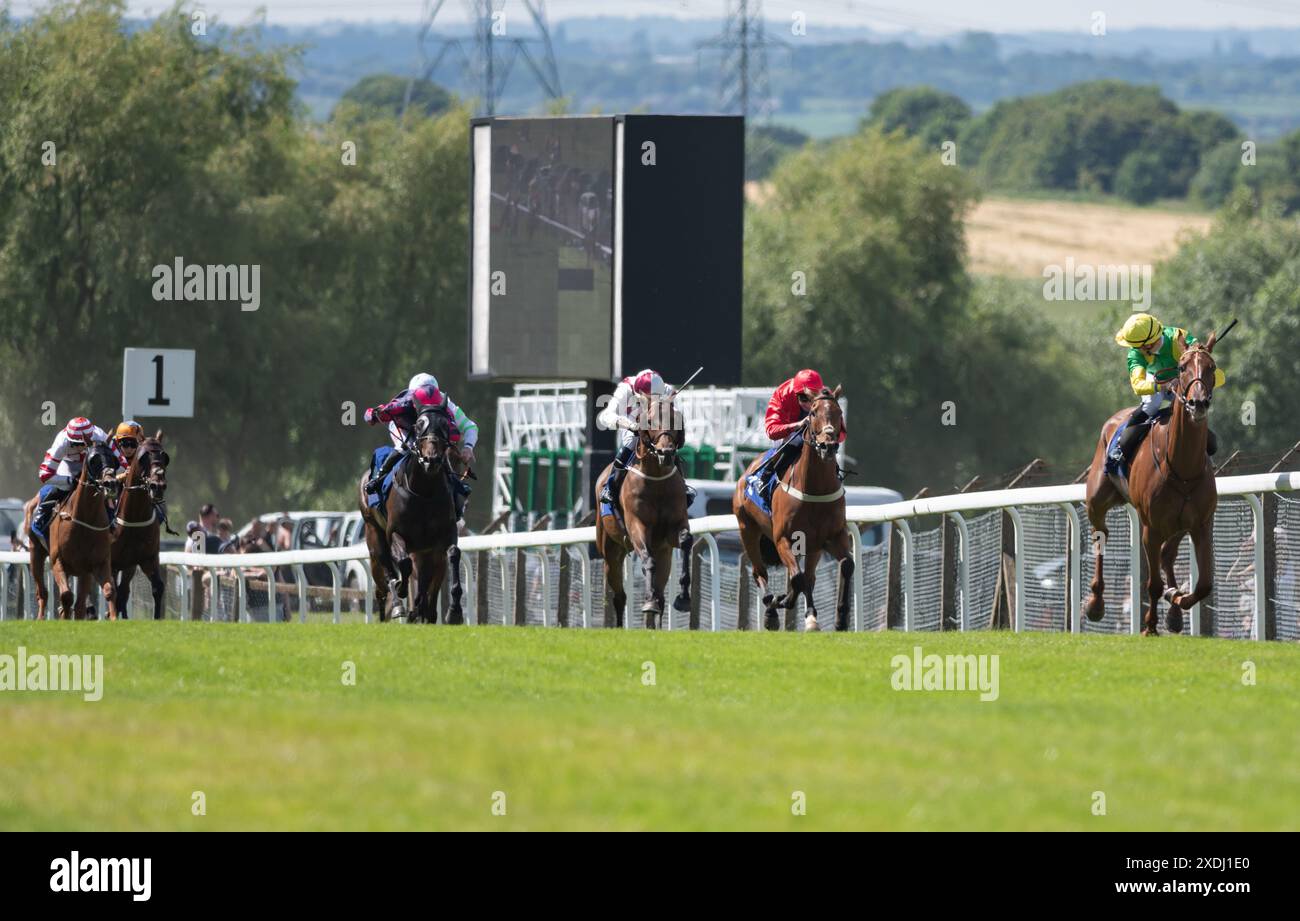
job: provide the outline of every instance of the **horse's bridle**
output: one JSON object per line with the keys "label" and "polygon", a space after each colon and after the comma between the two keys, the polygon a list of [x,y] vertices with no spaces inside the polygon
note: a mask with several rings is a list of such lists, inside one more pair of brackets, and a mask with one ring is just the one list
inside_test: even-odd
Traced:
{"label": "horse's bridle", "polygon": [[[417,421],[415,436],[413,440],[415,458],[425,472],[441,468],[445,460],[446,451],[449,446],[448,440],[442,437],[434,425],[430,414],[422,414]],[[432,458],[426,458],[420,450],[420,446],[425,442],[432,442],[437,448]]]}
{"label": "horse's bridle", "polygon": [[[1180,401],[1188,411],[1195,422],[1201,422],[1209,410],[1212,398],[1213,384],[1206,380],[1204,373],[1195,376],[1185,387],[1189,393],[1195,385],[1200,384],[1205,392],[1205,400],[1196,400],[1192,399],[1184,393],[1180,386],[1171,386],[1170,391],[1176,399]],[[1202,348],[1189,349],[1188,356],[1203,352],[1210,354]],[[1214,363],[1211,356],[1210,380],[1213,380]],[[1182,385],[1181,367],[1177,385]]]}
{"label": "horse's bridle", "polygon": [[[122,486],[122,492],[146,491],[152,504],[161,503],[166,489],[165,474],[171,458],[159,443],[146,450],[142,442],[137,449],[137,455],[130,460],[131,465],[143,465],[147,461],[148,472],[142,482]],[[115,515],[115,523],[125,527],[145,527],[153,524],[156,519],[152,511],[148,517],[139,521],[129,521]]]}
{"label": "horse's bridle", "polygon": [[[810,432],[814,415],[814,407],[821,402],[830,402],[839,405],[835,397],[826,394],[822,394],[812,399],[809,404],[809,412],[805,419],[804,426],[812,436],[812,445],[818,456],[823,461],[837,455],[839,448],[839,432],[833,424],[825,426],[821,432]],[[818,440],[818,435],[832,436],[832,441],[824,441]]]}

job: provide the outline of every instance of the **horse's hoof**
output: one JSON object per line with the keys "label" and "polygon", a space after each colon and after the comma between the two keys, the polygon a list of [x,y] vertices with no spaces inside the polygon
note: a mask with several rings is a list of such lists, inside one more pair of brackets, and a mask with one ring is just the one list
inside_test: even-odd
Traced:
{"label": "horse's hoof", "polygon": [[648,630],[653,630],[657,629],[656,613],[652,611],[650,612],[645,612],[644,628]]}
{"label": "horse's hoof", "polygon": [[837,615],[835,629],[838,632],[847,632],[849,629],[849,619],[847,614],[843,615]]}
{"label": "horse's hoof", "polygon": [[682,593],[677,596],[673,602],[673,609],[681,613],[688,613],[690,610],[690,599],[689,595]]}
{"label": "horse's hoof", "polygon": [[762,596],[762,605],[766,608],[772,608],[775,594],[769,593]]}
{"label": "horse's hoof", "polygon": [[1085,614],[1089,621],[1094,622],[1099,622],[1105,618],[1105,605],[1104,600],[1099,596],[1089,602],[1085,609]]}
{"label": "horse's hoof", "polygon": [[780,620],[778,615],[774,609],[768,609],[764,618],[764,626],[766,630],[773,631],[778,631],[780,628]]}
{"label": "horse's hoof", "polygon": [[820,627],[817,619],[815,615],[810,613],[806,616],[804,626],[805,632],[813,632],[820,631]]}
{"label": "horse's hoof", "polygon": [[447,623],[453,625],[462,625],[464,621],[463,609],[459,607],[455,607],[449,610],[447,617]]}
{"label": "horse's hoof", "polygon": [[1181,607],[1173,606],[1168,612],[1166,618],[1167,627],[1171,633],[1177,634],[1181,634],[1184,628],[1184,619]]}

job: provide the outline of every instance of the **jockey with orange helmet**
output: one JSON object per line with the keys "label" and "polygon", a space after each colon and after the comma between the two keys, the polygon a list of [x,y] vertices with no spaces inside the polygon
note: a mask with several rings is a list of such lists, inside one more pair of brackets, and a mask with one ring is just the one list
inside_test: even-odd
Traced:
{"label": "jockey with orange helmet", "polygon": [[[38,506],[30,527],[31,534],[48,548],[48,526],[58,503],[71,492],[81,474],[86,458],[96,445],[109,446],[107,434],[87,418],[78,416],[70,420],[62,431],[58,433],[39,467],[38,478],[43,485],[38,494]],[[111,449],[117,462],[125,462],[115,449]]]}
{"label": "jockey with orange helmet", "polygon": [[[803,445],[802,430],[814,400],[824,389],[822,377],[816,370],[803,369],[777,387],[769,401],[764,420],[766,434],[773,442],[785,442],[770,450],[763,462],[750,476],[756,487],[766,491],[772,482],[778,481],[798,455]],[[840,443],[846,439],[847,430],[845,426],[840,433]]]}
{"label": "jockey with orange helmet", "polygon": [[[373,477],[365,485],[365,492],[377,493],[384,480],[408,451],[409,439],[420,413],[431,407],[441,412],[448,419],[451,444],[457,447],[460,461],[467,466],[473,463],[479,427],[440,389],[435,376],[421,372],[411,378],[407,387],[387,403],[365,410],[364,419],[369,424],[387,423],[394,448],[385,458]],[[462,518],[470,489],[469,485],[449,472],[456,503],[457,519]]]}
{"label": "jockey with orange helmet", "polygon": [[[676,389],[665,383],[658,371],[647,368],[634,375],[625,378],[618,384],[605,408],[597,416],[597,425],[606,430],[617,429],[619,433],[619,445],[610,474],[605,483],[599,498],[599,502],[615,505],[634,453],[639,431],[645,423],[644,411],[651,397],[673,398]],[[688,507],[695,499],[695,490],[686,485]],[[682,461],[679,455],[675,461],[685,480]]]}

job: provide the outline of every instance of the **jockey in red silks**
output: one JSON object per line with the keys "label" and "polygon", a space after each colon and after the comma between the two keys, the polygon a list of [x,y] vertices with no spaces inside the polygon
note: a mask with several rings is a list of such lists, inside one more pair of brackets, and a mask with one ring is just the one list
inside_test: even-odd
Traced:
{"label": "jockey in red silks", "polygon": [[[769,401],[764,420],[766,435],[774,442],[789,441],[783,445],[775,445],[750,476],[751,481],[758,490],[766,492],[772,483],[778,481],[800,453],[803,443],[802,429],[811,410],[812,402],[824,389],[822,378],[816,370],[803,369],[777,387]],[[847,427],[840,432],[840,444],[846,439]]]}
{"label": "jockey in red silks", "polygon": [[[375,474],[365,485],[365,492],[376,493],[386,477],[409,450],[409,439],[419,414],[430,406],[438,410],[448,419],[451,444],[457,448],[460,462],[468,467],[474,462],[474,449],[478,435],[478,426],[439,387],[437,380],[431,374],[421,373],[412,377],[406,390],[402,391],[387,403],[365,410],[364,419],[369,424],[387,423],[394,447]],[[452,482],[458,520],[462,517],[470,490],[470,486],[449,470],[449,478]]]}
{"label": "jockey in red silks", "polygon": [[[644,408],[652,396],[671,398],[676,394],[674,388],[664,382],[661,375],[653,369],[646,369],[633,376],[625,377],[617,386],[609,401],[597,418],[598,425],[605,430],[618,429],[620,445],[599,498],[599,502],[616,505],[624,478],[633,458],[639,432],[644,423]],[[686,485],[688,507],[695,499],[695,490]],[[685,480],[682,460],[679,455],[675,461]]]}

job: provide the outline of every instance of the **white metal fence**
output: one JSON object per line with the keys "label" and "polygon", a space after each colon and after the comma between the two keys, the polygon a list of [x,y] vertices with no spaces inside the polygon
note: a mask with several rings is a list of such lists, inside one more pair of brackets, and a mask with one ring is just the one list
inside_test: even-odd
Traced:
{"label": "white metal fence", "polygon": [[[1138,632],[1144,599],[1136,514],[1129,506],[1111,510],[1105,567],[1107,614],[1098,624],[1082,617],[1094,566],[1082,484],[941,496],[847,510],[858,564],[853,581],[852,630],[879,630],[891,626],[889,578],[896,578],[894,626],[907,630],[942,630],[947,591],[952,630],[989,627],[1000,580],[1009,586],[1011,629],[1111,633]],[[1286,494],[1300,488],[1300,472],[1219,478],[1215,533],[1215,591],[1190,612],[1189,631],[1227,637],[1264,639],[1267,625],[1278,640],[1300,640],[1300,499]],[[368,554],[363,546],[242,555],[164,553],[166,617],[252,621],[375,620],[373,593],[344,586],[344,563]],[[461,539],[465,615],[468,623],[585,627],[609,626],[602,562],[590,553],[595,530],[588,528],[472,536]],[[725,515],[694,519],[693,610],[665,617],[666,629],[756,629],[762,622],[762,608],[735,536],[735,518]],[[34,617],[35,606],[26,553],[0,552],[0,619]],[[814,594],[822,629],[833,629],[836,576],[834,561],[822,560]],[[626,628],[640,628],[641,580],[638,564],[629,560],[625,583],[628,593]],[[891,568],[889,542],[863,547],[860,532],[881,521],[895,525],[897,560]],[[154,607],[147,580],[137,574],[127,614],[133,618],[151,618]],[[951,521],[956,548],[945,568],[942,526],[917,530],[918,521]],[[1188,540],[1178,564],[1180,585],[1196,578]],[[785,589],[785,573],[769,566],[774,591]],[[275,603],[268,605],[267,570],[275,571]],[[680,563],[676,556],[667,598],[675,596]],[[785,617],[788,628],[803,629],[800,610]],[[1258,540],[1269,522],[1272,539]]]}

